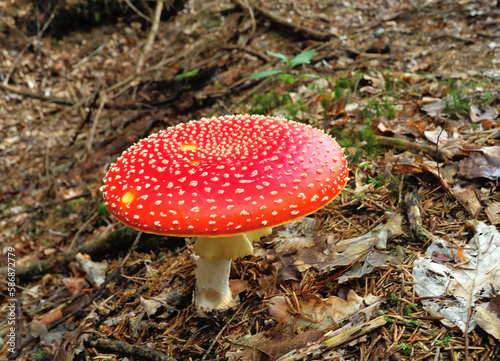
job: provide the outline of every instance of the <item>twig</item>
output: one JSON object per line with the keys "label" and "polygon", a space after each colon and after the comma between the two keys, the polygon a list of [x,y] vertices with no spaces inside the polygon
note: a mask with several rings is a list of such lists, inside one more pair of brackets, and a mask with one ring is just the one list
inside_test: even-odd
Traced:
{"label": "twig", "polygon": [[126,305],[132,303],[139,296],[150,289],[147,285],[140,288],[133,294],[123,301],[118,305],[114,307],[105,315],[101,317],[96,321],[95,322],[93,326],[97,329],[105,320],[110,318],[119,313],[125,306]]}
{"label": "twig", "polygon": [[[55,12],[52,12],[52,13],[49,18],[44,25],[41,30],[37,33],[36,38],[27,43],[24,48],[20,51],[8,72],[7,73],[2,83],[4,84],[8,84],[10,77],[12,74],[18,63],[21,59],[23,55],[33,43],[35,39],[39,41],[39,40],[54,18],[55,16]],[[36,18],[39,19],[39,17]]]}
{"label": "twig", "polygon": [[382,136],[375,136],[375,140],[382,145],[387,146],[392,146],[400,149],[414,151],[421,151],[429,155],[437,161],[442,161],[451,158],[450,152],[446,150],[441,148],[437,149],[437,147],[423,144],[419,144],[404,140],[390,137]]}
{"label": "twig", "polygon": [[101,100],[92,124],[92,126],[89,132],[89,138],[87,144],[87,150],[90,154],[92,151],[92,142],[93,144],[94,135],[96,131],[98,122],[103,109],[106,103],[107,99],[106,94],[104,94]]}
{"label": "twig", "polygon": [[410,228],[415,236],[417,240],[425,244],[430,240],[437,238],[428,231],[428,230],[424,228],[422,218],[421,216],[420,203],[417,191],[413,190],[408,192],[405,198],[406,207],[408,220],[410,224]]}
{"label": "twig", "polygon": [[125,0],[125,1],[130,8],[138,15],[147,21],[151,23],[152,22],[151,18],[143,13],[136,7],[135,6],[130,0]]}
{"label": "twig", "polygon": [[71,250],[74,246],[78,237],[89,224],[93,221],[95,217],[99,215],[98,211],[97,213],[96,211],[78,230],[75,234],[68,248],[68,250]]}
{"label": "twig", "polygon": [[90,304],[99,297],[103,293],[106,288],[107,284],[116,277],[121,270],[124,264],[128,259],[136,247],[141,236],[143,232],[138,232],[138,233],[134,241],[127,254],[122,261],[119,267],[116,268],[106,279],[100,286],[98,290],[95,292],[78,308],[63,317],[56,322],[48,326],[48,331],[55,328],[62,323],[79,312]]}
{"label": "twig", "polygon": [[86,117],[84,119],[80,124],[76,130],[70,143],[69,146],[72,146],[76,140],[77,136],[78,136],[85,125],[85,124],[89,122],[92,114],[92,112],[99,97],[100,93],[101,92],[96,92],[92,101],[90,105],[89,106],[89,110]]}
{"label": "twig", "polygon": [[[273,12],[266,9],[257,5],[253,5],[255,12],[261,14],[272,22],[277,24],[282,27],[290,30],[306,38],[323,41],[328,40],[337,35],[327,32],[323,32],[301,25],[296,22],[288,22],[286,18],[278,15]],[[238,6],[244,10],[248,10],[248,3],[243,0],[235,0]]]}
{"label": "twig", "polygon": [[221,47],[223,48],[221,49],[233,50],[237,50],[241,52],[246,52],[249,54],[259,58],[265,62],[267,62],[266,63],[271,61],[270,57],[269,57],[263,53],[253,49],[247,46],[235,45],[225,45]]}
{"label": "twig", "polygon": [[[56,273],[73,261],[77,253],[88,254],[91,256],[102,256],[105,254],[115,253],[133,243],[133,239],[137,236],[137,231],[126,226],[115,231],[96,238],[67,253],[51,259],[40,261],[25,265],[19,266],[16,271],[16,275],[21,281],[30,280],[47,273]],[[147,235],[146,240],[140,244],[153,243],[164,237],[155,235]],[[0,268],[0,274],[7,274],[7,266]]]}
{"label": "twig", "polygon": [[240,6],[243,5],[248,12],[251,19],[252,25],[252,29],[248,37],[248,39],[252,38],[256,30],[256,24],[255,15],[253,9],[248,0],[240,0]]}
{"label": "twig", "polygon": [[79,67],[87,62],[96,55],[108,44],[110,40],[109,39],[107,40],[87,56],[79,61],[73,68],[70,73],[71,74],[73,75],[77,69]]}
{"label": "twig", "polygon": [[120,354],[124,354],[128,355],[133,356],[133,359],[141,360],[156,361],[172,361],[177,360],[161,352],[148,347],[141,346],[137,345],[131,345],[124,342],[100,338],[83,342],[87,347],[91,347],[103,350],[109,352],[115,352]]}
{"label": "twig", "polygon": [[[68,105],[72,105],[76,104],[73,101],[65,99],[53,97],[49,97],[44,95],[40,93],[34,92],[29,89],[13,86],[8,84],[7,85],[5,81],[0,83],[0,89],[16,94],[29,97],[43,101],[45,101],[57,104]],[[85,102],[83,100],[82,104]]]}
{"label": "twig", "polygon": [[208,347],[201,360],[205,360],[215,344],[225,330],[231,323],[237,314],[235,313],[231,318],[230,320],[226,322],[217,335],[212,341],[209,347]]}
{"label": "twig", "polygon": [[164,0],[157,0],[156,6],[154,14],[154,17],[150,31],[148,35],[147,41],[142,52],[140,57],[137,63],[136,70],[136,74],[140,73],[142,69],[146,55],[150,52],[156,36],[158,30],[164,3]]}

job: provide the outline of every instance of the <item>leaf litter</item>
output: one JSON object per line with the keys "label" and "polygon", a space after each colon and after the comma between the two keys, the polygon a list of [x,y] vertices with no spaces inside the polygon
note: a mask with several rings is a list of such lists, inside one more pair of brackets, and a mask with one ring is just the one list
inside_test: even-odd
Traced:
{"label": "leaf litter", "polygon": [[[458,326],[464,333],[473,330],[477,323],[471,312],[478,307],[487,308],[489,299],[495,296],[496,290],[500,285],[500,266],[497,261],[500,256],[500,234],[495,226],[488,226],[483,222],[478,222],[474,227],[474,236],[466,244],[451,244],[441,239],[434,240],[427,249],[424,257],[420,257],[414,262],[413,275],[416,281],[415,290],[419,297],[425,298],[422,301],[424,308],[432,314],[445,316],[441,321],[449,327]],[[444,262],[434,259],[436,256],[440,257],[444,256],[448,257],[450,261]]]}

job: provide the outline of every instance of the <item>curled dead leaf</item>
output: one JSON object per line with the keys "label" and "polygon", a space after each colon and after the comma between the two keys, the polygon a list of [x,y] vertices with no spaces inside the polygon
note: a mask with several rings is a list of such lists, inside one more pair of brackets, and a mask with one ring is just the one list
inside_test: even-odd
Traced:
{"label": "curled dead leaf", "polygon": [[279,323],[292,324],[301,329],[311,329],[324,330],[335,326],[342,321],[353,316],[366,306],[374,304],[380,299],[372,295],[367,295],[365,298],[358,296],[352,289],[348,294],[345,300],[336,296],[332,296],[322,299],[315,295],[309,294],[304,295],[299,300],[300,310],[290,310],[286,297],[282,296],[273,297],[269,302],[269,312]]}
{"label": "curled dead leaf", "polygon": [[46,326],[47,327],[56,322],[60,320],[63,316],[62,310],[60,309],[54,309],[45,314],[40,318],[40,322]]}
{"label": "curled dead leaf", "polygon": [[476,218],[479,212],[481,211],[482,207],[480,202],[476,191],[474,187],[470,186],[462,189],[455,189],[451,191],[453,195],[459,202],[463,207],[467,209],[467,210],[473,218]]}
{"label": "curled dead leaf", "polygon": [[495,202],[485,207],[485,212],[488,217],[492,225],[499,224],[500,222],[500,202]]}
{"label": "curled dead leaf", "polygon": [[75,257],[75,259],[82,268],[86,273],[86,274],[89,279],[94,285],[99,286],[103,284],[105,280],[106,271],[109,265],[105,261],[101,262],[96,262],[92,261],[89,255],[83,255],[79,253]]}
{"label": "curled dead leaf", "polygon": [[475,317],[477,324],[484,330],[493,336],[500,341],[500,296],[496,295],[490,302],[486,308],[477,307]]}
{"label": "curled dead leaf", "polygon": [[82,290],[89,288],[90,286],[86,280],[85,278],[79,277],[68,277],[70,278],[65,278],[63,279],[63,283],[66,289],[74,296],[80,294]]}
{"label": "curled dead leaf", "polygon": [[482,109],[479,108],[471,104],[470,107],[470,117],[472,121],[474,123],[482,121],[492,121],[496,119],[499,115],[499,111],[496,109],[492,107],[486,107]]}

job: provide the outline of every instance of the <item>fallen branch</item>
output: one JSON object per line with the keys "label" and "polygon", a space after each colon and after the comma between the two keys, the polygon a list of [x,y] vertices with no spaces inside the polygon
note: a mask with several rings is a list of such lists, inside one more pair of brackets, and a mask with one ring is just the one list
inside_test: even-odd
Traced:
{"label": "fallen branch", "polygon": [[375,136],[376,141],[380,144],[386,146],[392,146],[400,149],[412,151],[421,151],[430,156],[437,161],[443,161],[446,159],[450,159],[452,156],[451,152],[445,149],[430,145],[420,144],[401,139],[383,136]]}
{"label": "fallen branch", "polygon": [[32,90],[7,84],[3,82],[0,82],[0,89],[4,90],[8,92],[44,101],[56,104],[68,105],[71,106],[75,105],[74,101],[62,98],[46,96],[41,93],[32,91]]}
{"label": "fallen branch", "polygon": [[161,352],[148,347],[141,346],[137,345],[131,345],[127,343],[119,341],[100,338],[86,341],[84,343],[86,347],[90,347],[102,350],[108,352],[114,352],[120,354],[126,355],[133,356],[133,359],[141,360],[156,361],[175,361],[176,359],[166,355]]}
{"label": "fallen branch", "polygon": [[[30,264],[18,266],[16,270],[16,276],[21,281],[29,281],[39,276],[42,276],[48,273],[54,273],[61,272],[69,263],[73,261],[78,253],[87,254],[93,257],[101,257],[107,254],[114,254],[131,246],[137,235],[138,231],[132,229],[128,227],[124,227],[117,230],[96,238],[71,251],[66,254],[50,259],[32,263]],[[157,246],[159,241],[166,237],[161,236],[146,234],[141,241],[141,246],[152,248],[153,243]],[[0,268],[0,274],[7,274],[7,266]]]}
{"label": "fallen branch", "polygon": [[[257,5],[253,4],[254,13],[261,14],[273,23],[283,28],[291,31],[303,37],[308,39],[312,39],[321,41],[325,41],[331,39],[332,37],[336,37],[336,35],[332,33],[319,31],[306,26],[304,26],[295,22],[288,22],[286,18],[276,14],[275,13]],[[246,3],[241,0],[235,0],[236,4],[245,11],[249,11],[250,10],[247,3]]]}
{"label": "fallen branch", "polygon": [[317,355],[358,338],[386,324],[385,316],[380,316],[376,318],[359,325],[349,328],[342,332],[336,333],[340,330],[335,331],[336,335],[331,335],[332,332],[326,333],[321,341],[312,343],[301,349],[292,351],[278,358],[277,361],[297,361],[302,360],[311,355]]}

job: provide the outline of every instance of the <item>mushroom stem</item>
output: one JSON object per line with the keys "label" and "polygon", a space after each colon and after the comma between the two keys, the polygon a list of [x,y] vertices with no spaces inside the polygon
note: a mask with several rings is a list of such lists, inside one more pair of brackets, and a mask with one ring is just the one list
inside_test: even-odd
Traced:
{"label": "mushroom stem", "polygon": [[212,259],[210,260],[200,257],[197,262],[196,277],[196,282],[194,298],[195,303],[198,309],[204,310],[223,309],[229,307],[233,300],[229,285],[229,276],[231,264],[231,259]]}
{"label": "mushroom stem", "polygon": [[262,237],[271,234],[272,229],[268,228],[237,235],[217,237],[198,237],[193,246],[194,250],[200,257],[197,263],[197,268],[195,273],[196,279],[194,298],[195,304],[198,309],[205,311],[216,309],[224,309],[229,307],[234,303],[229,286],[229,277],[231,264],[231,260],[253,254],[253,247],[252,242],[256,241]]}

